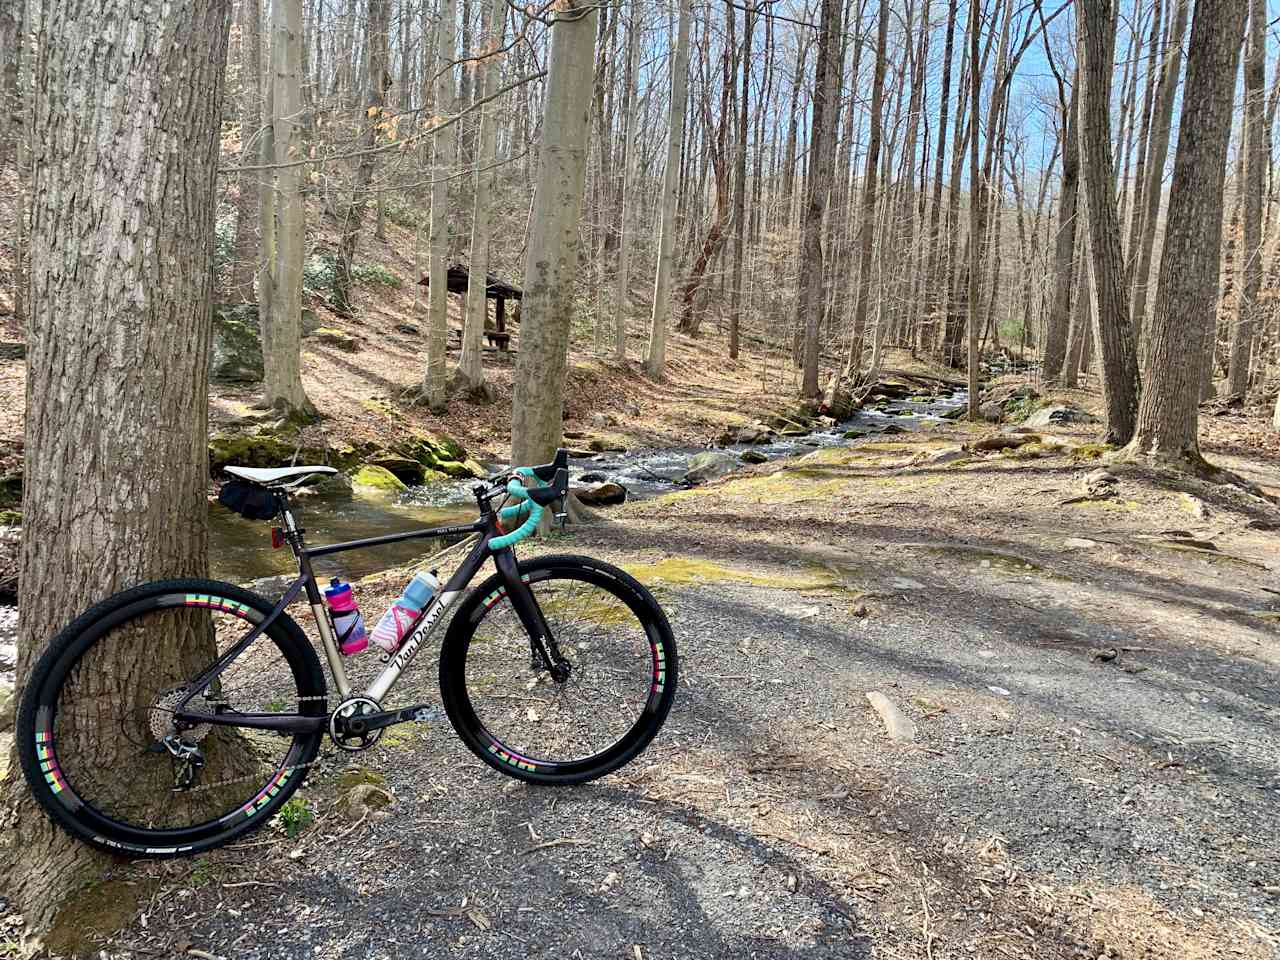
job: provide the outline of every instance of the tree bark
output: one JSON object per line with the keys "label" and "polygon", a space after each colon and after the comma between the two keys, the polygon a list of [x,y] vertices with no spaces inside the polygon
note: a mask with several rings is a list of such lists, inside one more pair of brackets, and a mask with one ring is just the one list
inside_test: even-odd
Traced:
{"label": "tree bark", "polygon": [[[240,119],[241,165],[255,165],[262,124],[262,17],[260,0],[241,0],[239,57],[241,84]],[[236,209],[236,229],[230,291],[233,301],[254,302],[254,280],[258,265],[260,224],[258,220],[262,172],[253,170],[243,170],[239,173]]]}
{"label": "tree bark", "polygon": [[[303,169],[290,163],[302,154],[303,108],[301,88],[302,0],[272,0],[271,91],[271,121],[274,170],[271,209],[270,312],[261,316],[264,363],[264,397],[267,404],[287,417],[311,417],[315,411],[304,391],[301,379],[301,316],[305,210],[301,192]],[[268,227],[264,224],[264,248]]]}
{"label": "tree bark", "polygon": [[[455,377],[458,388],[473,396],[488,398],[482,363],[482,342],[488,311],[486,292],[491,232],[491,208],[497,180],[493,167],[496,154],[496,131],[492,105],[481,107],[478,136],[478,162],[475,178],[475,191],[466,308],[461,355]],[[494,0],[482,32],[485,37],[484,58],[476,64],[477,99],[483,101],[493,92],[494,80],[501,62],[496,52],[501,46],[505,28],[507,0]]]}
{"label": "tree bark", "polygon": [[1082,172],[1082,209],[1084,214],[1086,255],[1090,263],[1093,327],[1102,363],[1101,383],[1106,416],[1106,436],[1109,443],[1124,445],[1132,438],[1138,397],[1138,375],[1135,344],[1128,310],[1124,266],[1116,204],[1110,125],[1110,90],[1113,67],[1114,11],[1110,0],[1081,0],[1078,15],[1080,70],[1079,136]]}
{"label": "tree bark", "polygon": [[[452,176],[457,155],[458,127],[456,123],[435,134],[432,139],[434,155],[431,201],[428,280],[427,354],[421,399],[434,413],[447,410],[447,377],[446,358],[449,328],[448,319],[447,263],[450,247],[450,217],[453,207]],[[455,110],[455,82],[453,62],[455,58],[456,0],[440,0],[439,11],[440,20],[436,26],[436,46],[434,112],[441,117],[449,117]]]}
{"label": "tree bark", "polygon": [[614,358],[620,363],[626,360],[627,321],[630,310],[630,287],[632,237],[630,219],[634,214],[635,204],[631,197],[635,161],[636,99],[636,74],[641,33],[643,28],[643,6],[636,0],[632,5],[628,34],[625,74],[623,151],[621,156],[622,178],[621,218],[619,228],[619,262],[616,280]]}
{"label": "tree bark", "polygon": [[573,279],[578,270],[579,224],[586,171],[597,7],[573,0],[553,20],[538,172],[525,270],[520,349],[517,359],[512,418],[512,461],[520,465],[549,461],[561,440],[568,343],[573,309]]}
{"label": "tree bark", "polygon": [[1197,0],[1188,49],[1186,88],[1197,92],[1183,101],[1157,293],[1147,352],[1147,381],[1138,411],[1137,428],[1126,454],[1200,471],[1206,468],[1198,447],[1198,404],[1208,321],[1216,309],[1222,233],[1222,198],[1236,74],[1244,24],[1245,0]]}
{"label": "tree bark", "polygon": [[1269,157],[1269,139],[1265,122],[1266,0],[1249,0],[1250,18],[1247,52],[1244,67],[1245,102],[1244,113],[1244,174],[1242,188],[1242,206],[1243,232],[1241,286],[1238,298],[1236,322],[1232,329],[1227,395],[1243,399],[1247,390],[1262,278],[1262,220],[1264,183]]}
{"label": "tree bark", "polygon": [[735,163],[734,208],[733,218],[735,234],[732,289],[729,326],[728,357],[735,361],[739,355],[743,292],[743,267],[746,236],[746,201],[750,82],[755,12],[749,9],[746,13],[741,58],[741,81]]}
{"label": "tree bark", "polygon": [[358,141],[362,152],[357,164],[350,198],[342,221],[331,290],[331,306],[337,315],[349,317],[354,313],[351,299],[352,267],[376,163],[376,155],[372,152],[377,142],[379,126],[383,123],[386,94],[391,79],[388,64],[389,0],[368,0],[365,61],[366,104],[358,119],[358,126],[364,130]]}
{"label": "tree bark", "polygon": [[[167,7],[162,17],[125,0],[51,0],[40,5],[37,28],[40,53],[35,84],[32,255],[41,268],[33,275],[27,361],[24,488],[17,673],[20,684],[50,639],[76,614],[120,589],[163,576],[201,576],[206,570],[206,423],[213,217],[224,72],[231,11],[230,0],[199,0]],[[14,757],[0,807],[0,859],[12,899],[55,954],[73,953],[94,933],[90,918],[76,913],[74,893],[110,861],[53,826],[32,800]],[[144,672],[155,651],[139,649],[135,662],[119,662],[119,677]]]}
{"label": "tree bark", "polygon": [[1056,382],[1062,377],[1071,318],[1071,294],[1075,277],[1074,256],[1076,246],[1079,166],[1079,144],[1077,130],[1078,96],[1079,80],[1073,87],[1064,119],[1063,164],[1057,234],[1055,240],[1054,294],[1045,334],[1042,368],[1045,382]]}
{"label": "tree bark", "polygon": [[[795,323],[804,331],[802,396],[811,398],[820,396],[819,373],[820,330],[824,309],[824,273],[822,233],[827,198],[831,185],[838,102],[839,59],[837,50],[841,28],[841,0],[822,0],[815,72],[815,87],[811,112],[811,160],[802,225],[802,247]],[[882,5],[881,18],[886,13]]]}
{"label": "tree bark", "polygon": [[1182,61],[1182,46],[1189,14],[1190,0],[1176,0],[1177,4],[1166,49],[1166,57],[1155,98],[1153,125],[1146,164],[1146,182],[1143,186],[1140,215],[1142,219],[1138,250],[1130,253],[1136,265],[1132,272],[1131,281],[1133,285],[1131,317],[1138,331],[1145,331],[1149,283],[1165,168],[1171,136],[1172,119]]}
{"label": "tree bark", "polygon": [[[979,57],[980,3],[970,0],[970,95],[971,103],[969,137],[969,159],[970,221],[969,225],[967,355],[968,417],[975,422],[978,418],[978,349],[977,345],[978,299],[981,274],[981,247],[983,232],[983,199],[984,187],[979,178],[978,162],[979,112],[981,101],[981,73]],[[994,133],[989,129],[988,138]]]}
{"label": "tree bark", "polygon": [[671,95],[667,157],[663,187],[658,259],[655,277],[655,289],[651,315],[649,336],[644,363],[645,373],[652,378],[661,378],[665,365],[667,329],[671,308],[670,302],[674,251],[676,201],[679,188],[679,169],[682,147],[688,82],[689,28],[692,0],[680,0],[679,19],[676,47],[672,58]]}

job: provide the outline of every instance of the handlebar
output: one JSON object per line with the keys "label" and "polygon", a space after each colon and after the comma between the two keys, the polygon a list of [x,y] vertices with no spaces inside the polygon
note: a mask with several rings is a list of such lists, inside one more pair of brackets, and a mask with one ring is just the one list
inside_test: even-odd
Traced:
{"label": "handlebar", "polygon": [[514,522],[527,513],[526,519],[519,527],[507,534],[489,540],[489,548],[495,552],[508,548],[532,535],[537,529],[547,505],[566,496],[568,491],[567,452],[561,449],[552,463],[540,466],[516,468],[505,486],[505,492],[519,503],[501,509],[497,515],[503,524]]}

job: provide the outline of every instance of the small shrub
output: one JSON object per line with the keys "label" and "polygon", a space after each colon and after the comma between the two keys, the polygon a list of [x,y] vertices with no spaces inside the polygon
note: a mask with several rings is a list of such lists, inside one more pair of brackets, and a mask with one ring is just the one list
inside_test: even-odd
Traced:
{"label": "small shrub", "polygon": [[287,801],[281,808],[275,819],[276,825],[291,839],[296,838],[314,819],[314,815],[307,802],[303,799],[295,796]]}
{"label": "small shrub", "polygon": [[429,206],[425,208],[401,197],[389,197],[385,199],[383,209],[386,219],[402,227],[409,229],[414,229],[426,224],[429,213]]}
{"label": "small shrub", "polygon": [[360,264],[352,267],[352,279],[359,283],[372,286],[384,286],[396,288],[402,285],[402,279],[396,274],[379,264]]}
{"label": "small shrub", "polygon": [[328,294],[332,287],[336,271],[336,259],[330,254],[319,253],[311,255],[303,264],[303,284],[304,290],[311,294]]}

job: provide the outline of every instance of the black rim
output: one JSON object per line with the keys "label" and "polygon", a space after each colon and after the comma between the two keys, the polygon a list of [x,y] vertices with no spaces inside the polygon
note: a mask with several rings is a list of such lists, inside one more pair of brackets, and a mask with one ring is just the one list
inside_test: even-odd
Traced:
{"label": "black rim", "polygon": [[[282,803],[318,743],[318,736],[295,736],[274,746],[278,759],[263,766],[262,775],[244,775],[227,787],[211,786],[244,802],[218,804],[226,808],[201,821],[180,826],[141,826],[99,809],[106,804],[90,790],[94,766],[89,758],[68,760],[74,754],[75,700],[70,707],[62,701],[69,677],[79,671],[78,681],[92,693],[90,675],[94,650],[119,629],[134,629],[150,615],[178,617],[203,614],[211,621],[216,612],[242,632],[265,618],[263,612],[232,596],[191,591],[166,593],[140,599],[107,613],[86,628],[50,668],[39,690],[34,719],[34,753],[45,794],[95,843],[122,850],[160,854],[173,853],[264,821]],[[140,709],[148,704],[135,701],[125,704],[113,703],[106,728],[128,742],[124,758],[138,764],[177,763],[154,736],[146,746]],[[296,657],[290,656],[288,644],[272,637],[273,642],[257,644],[287,668],[295,697],[305,697],[310,684]],[[324,703],[299,699],[288,705],[288,709],[306,713],[323,712]],[[214,727],[205,739],[241,735],[237,727]],[[163,721],[164,708],[152,706],[147,710],[145,726]],[[174,676],[152,678],[148,687],[168,687]],[[224,702],[232,703],[232,694],[219,690]],[[255,741],[254,757],[260,753]]]}

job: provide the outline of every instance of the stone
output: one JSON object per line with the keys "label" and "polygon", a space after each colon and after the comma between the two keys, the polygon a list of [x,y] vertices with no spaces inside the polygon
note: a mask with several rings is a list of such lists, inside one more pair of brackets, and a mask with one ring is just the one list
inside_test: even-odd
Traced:
{"label": "stone", "polygon": [[717,439],[718,445],[725,446],[740,444],[750,445],[771,443],[774,438],[774,432],[767,427],[758,425],[752,425],[729,427]]}
{"label": "stone", "polygon": [[851,429],[843,432],[843,437],[850,440],[863,438],[871,434],[871,430],[861,429]]}
{"label": "stone", "polygon": [[997,423],[1003,419],[1005,412],[1003,405],[999,403],[989,401],[981,404],[978,411],[980,417],[988,422]]}
{"label": "stone", "polygon": [[383,493],[397,494],[407,490],[407,486],[390,471],[384,467],[372,464],[366,464],[358,469],[352,477],[353,486],[358,490],[373,491]]}
{"label": "stone", "polygon": [[583,505],[596,507],[616,505],[624,503],[627,498],[627,489],[617,482],[603,482],[591,486],[574,488],[573,492]]}
{"label": "stone", "polygon": [[907,429],[895,424],[887,425],[880,431],[882,435],[895,435],[904,434],[909,432]]}
{"label": "stone", "polygon": [[997,434],[992,436],[981,438],[973,444],[973,449],[980,451],[996,451],[1014,449],[1033,443],[1038,443],[1040,439],[1037,434]]}
{"label": "stone", "polygon": [[1076,407],[1067,405],[1045,407],[1032,413],[1026,420],[1024,425],[1033,429],[1040,429],[1059,426],[1098,423],[1097,418]]}
{"label": "stone", "polygon": [[581,475],[577,478],[577,482],[585,484],[595,484],[607,482],[609,478],[606,474],[596,471],[591,471]]}
{"label": "stone", "polygon": [[1082,549],[1087,550],[1098,546],[1098,542],[1085,538],[1079,538],[1073,537],[1066,539],[1063,543],[1064,549]]}
{"label": "stone", "polygon": [[321,320],[314,310],[307,308],[303,308],[300,313],[301,336],[305,338],[314,335],[323,325]]}
{"label": "stone", "polygon": [[318,482],[312,484],[307,488],[320,495],[338,499],[351,499],[353,492],[353,484],[350,476],[344,473],[323,476]]}
{"label": "stone", "polygon": [[913,721],[904,714],[893,701],[879,691],[871,691],[866,694],[867,699],[882,721],[890,738],[897,742],[910,742],[916,737],[916,727]]}
{"label": "stone", "polygon": [[588,449],[593,453],[603,453],[607,452],[618,453],[626,453],[626,447],[614,438],[594,438],[588,441]]}
{"label": "stone", "polygon": [[332,346],[340,350],[351,353],[357,352],[361,347],[360,341],[355,337],[335,328],[323,327],[316,330],[314,335],[316,340],[321,343]]}
{"label": "stone", "polygon": [[684,482],[695,484],[701,483],[724,476],[734,471],[741,464],[739,458],[733,454],[715,451],[708,451],[694,456],[689,462],[689,466],[683,477]]}
{"label": "stone", "polygon": [[405,484],[421,484],[426,477],[427,469],[419,461],[393,454],[380,454],[369,459],[370,464],[386,469]]}
{"label": "stone", "polygon": [[1204,520],[1209,518],[1210,512],[1206,504],[1198,498],[1184,492],[1180,496],[1181,502],[1184,510],[1198,519]]}
{"label": "stone", "polygon": [[740,459],[745,463],[750,464],[758,464],[768,462],[770,458],[766,455],[756,450],[749,449],[745,451],[740,455]]}
{"label": "stone", "polygon": [[0,360],[13,361],[25,359],[27,354],[27,348],[25,343],[18,341],[0,341]]}
{"label": "stone", "polygon": [[255,303],[234,305],[214,305],[212,312],[212,336],[209,356],[208,373],[211,381],[227,383],[248,383],[261,382],[264,375],[263,355],[259,331],[258,307]]}
{"label": "stone", "polygon": [[398,332],[408,335],[415,336],[420,334],[420,329],[417,325],[410,323],[398,323],[395,328]]}
{"label": "stone", "polygon": [[942,419],[953,420],[960,420],[967,414],[967,405],[959,405],[940,414]]}
{"label": "stone", "polygon": [[954,446],[941,449],[931,452],[922,453],[915,458],[914,463],[925,465],[941,465],[970,459],[970,453],[962,446]]}

